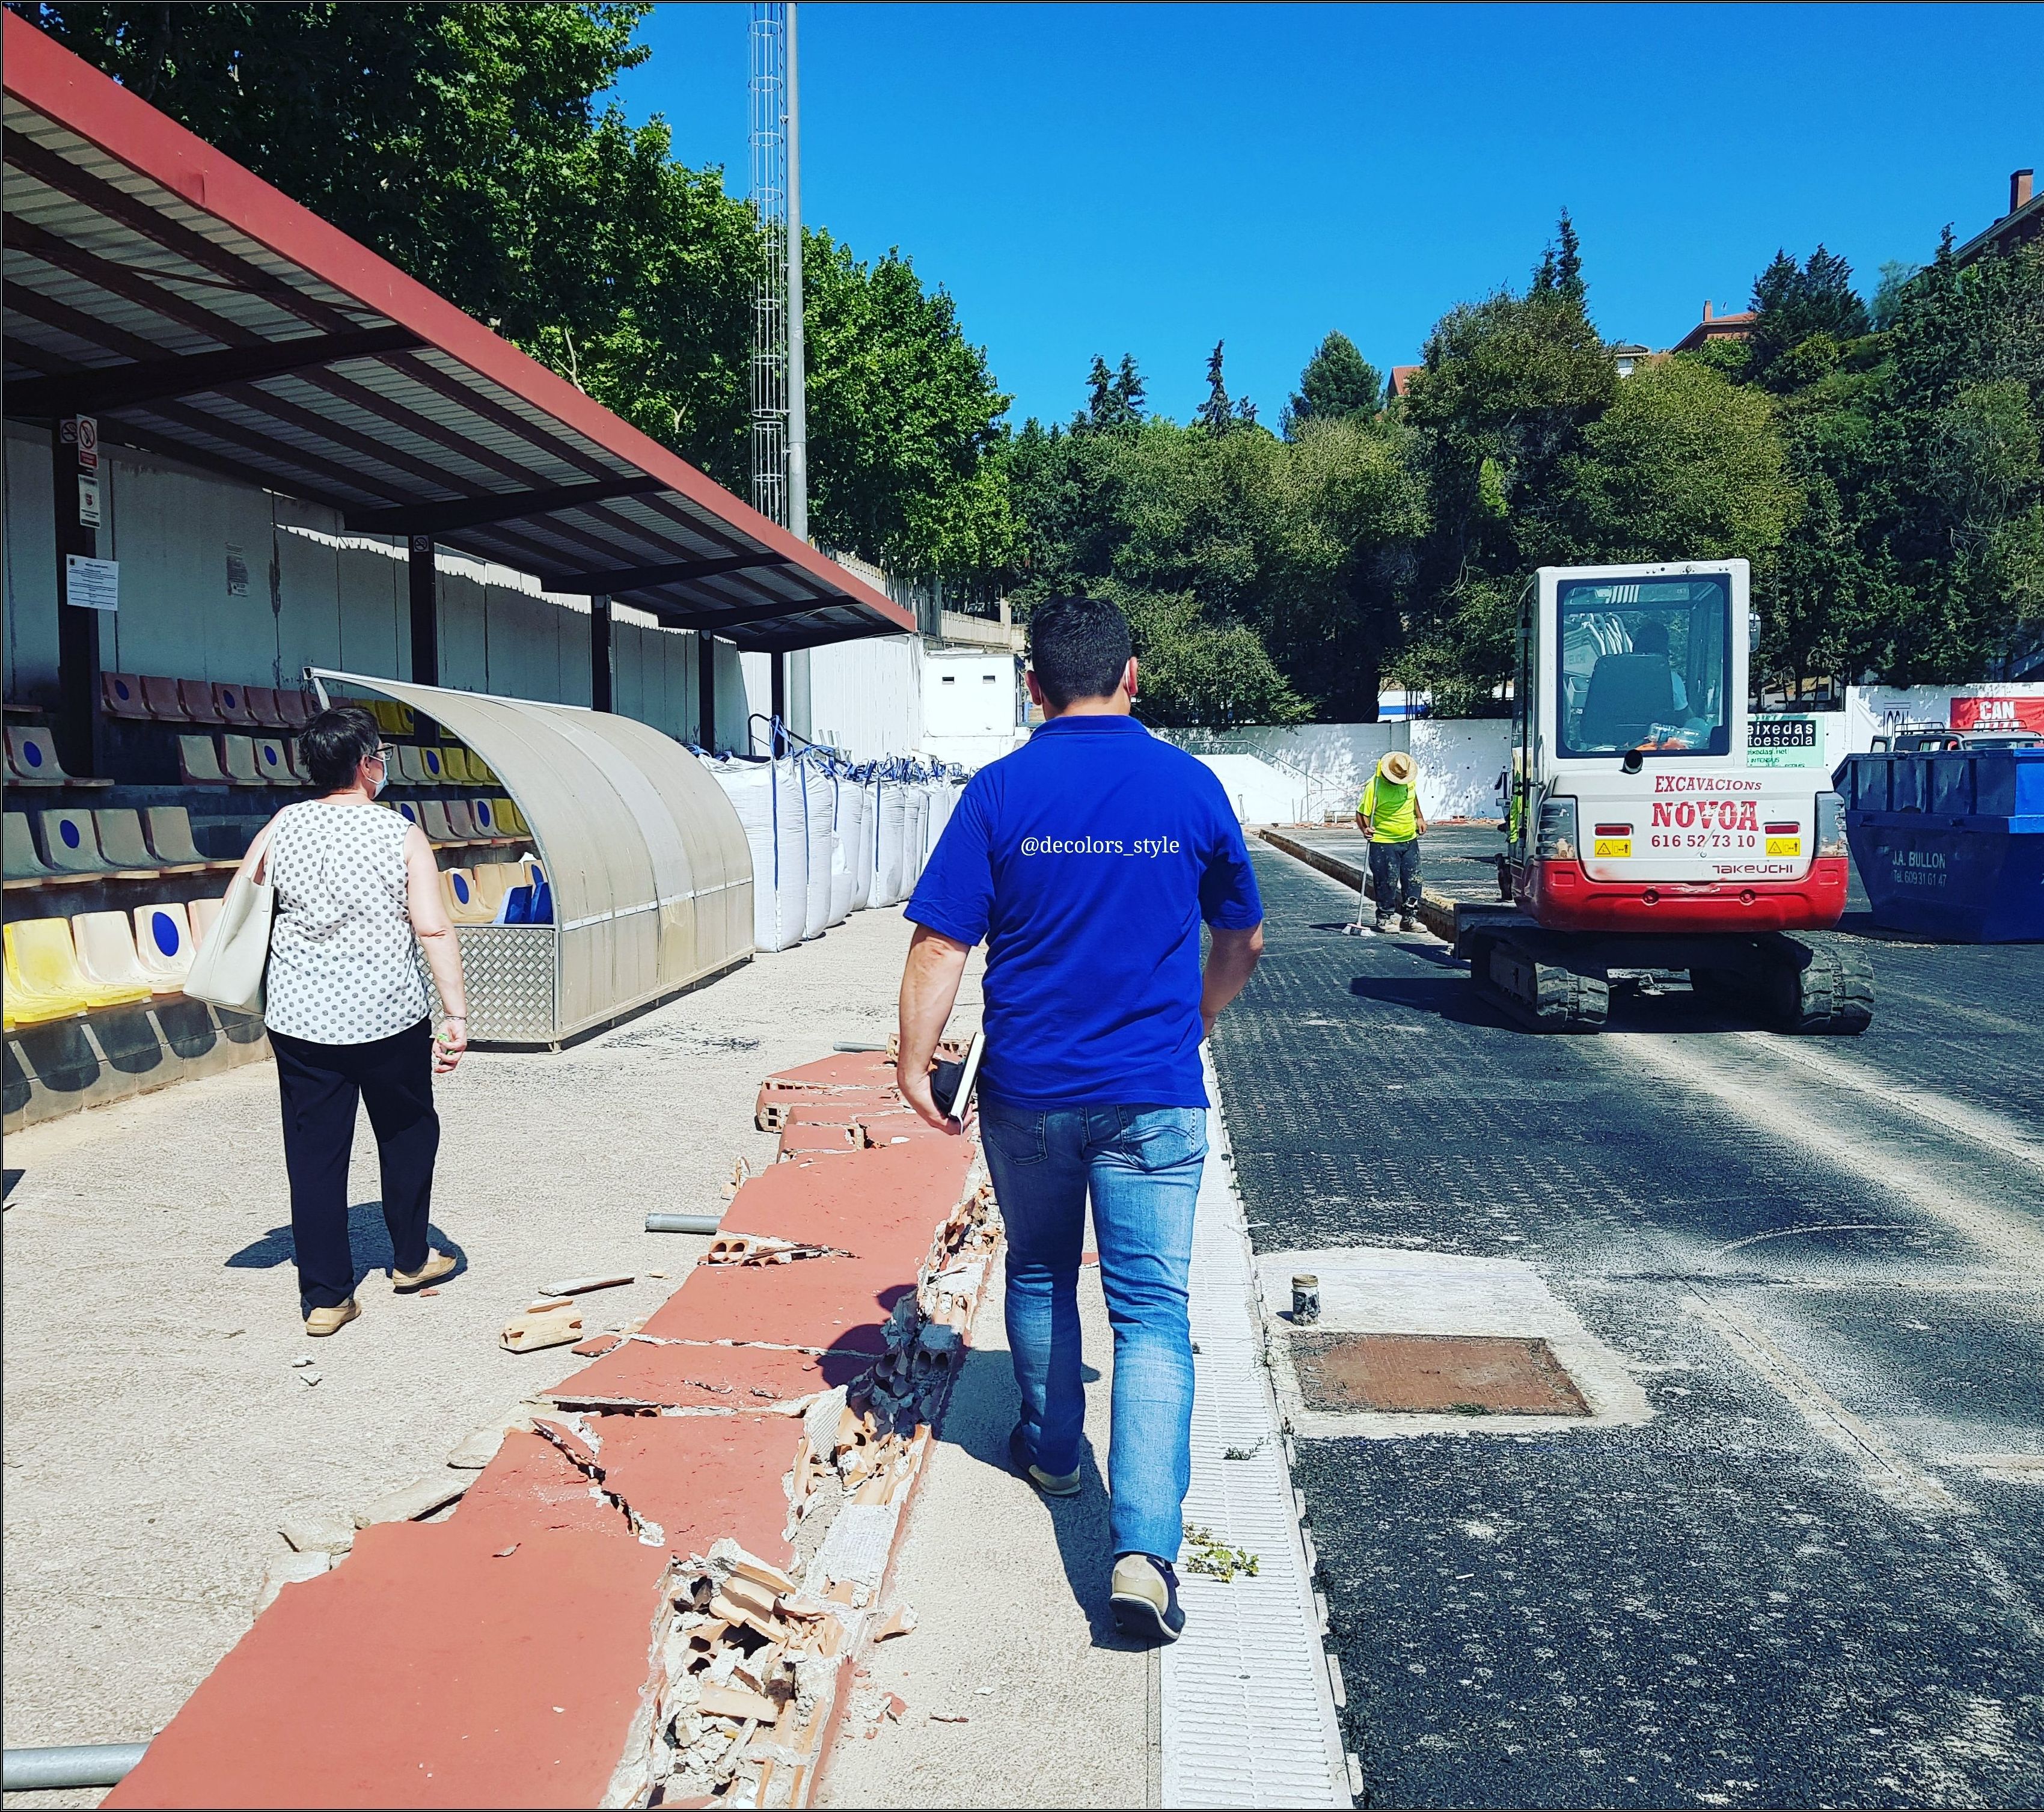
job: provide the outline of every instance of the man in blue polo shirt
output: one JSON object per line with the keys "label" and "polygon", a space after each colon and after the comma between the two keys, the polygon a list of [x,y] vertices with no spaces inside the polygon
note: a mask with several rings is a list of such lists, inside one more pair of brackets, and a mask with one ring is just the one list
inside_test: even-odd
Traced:
{"label": "man in blue polo shirt", "polygon": [[[1008,1234],[1006,1323],[1022,1407],[1009,1449],[1016,1469],[1047,1495],[1078,1492],[1084,1411],[1077,1284],[1089,1193],[1115,1346],[1110,1470],[1113,1615],[1125,1632],[1168,1642],[1183,1628],[1174,1570],[1189,1474],[1193,1376],[1187,1303],[1194,1209],[1207,1146],[1201,1042],[1254,970],[1262,949],[1261,902],[1242,837],[1221,785],[1202,763],[1151,735],[1130,713],[1139,679],[1126,620],[1111,603],[1078,597],[1051,599],[1032,613],[1029,689],[1047,719],[1024,747],[979,772],[967,786],[905,911],[916,926],[901,989],[899,1078],[904,1096],[930,1124],[958,1132],[933,1102],[928,1072],[971,946],[986,940],[980,1112],[982,1139]],[[1201,975],[1201,922],[1211,930],[1211,950]]]}

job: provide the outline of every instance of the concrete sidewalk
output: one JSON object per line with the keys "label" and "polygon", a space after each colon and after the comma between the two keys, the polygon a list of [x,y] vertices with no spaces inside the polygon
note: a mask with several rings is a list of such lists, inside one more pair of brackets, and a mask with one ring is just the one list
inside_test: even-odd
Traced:
{"label": "concrete sidewalk", "polygon": [[[476,1054],[439,1091],[444,1130],[435,1222],[467,1264],[435,1296],[403,1299],[366,1277],[363,1319],[329,1342],[307,1342],[298,1318],[272,1068],[265,1065],[36,1129],[9,1141],[6,1355],[6,1740],[10,1745],[144,1740],[162,1726],[249,1624],[266,1568],[289,1557],[276,1529],[291,1514],[348,1514],[439,1468],[462,1437],[581,1365],[564,1347],[525,1356],[501,1351],[497,1331],[551,1281],[581,1273],[632,1271],[640,1282],[587,1299],[591,1328],[643,1317],[671,1293],[705,1241],[640,1231],[649,1208],[714,1211],[736,1161],[770,1163],[777,1142],[749,1128],[759,1077],[843,1042],[885,1040],[909,927],[898,914],[872,912],[559,1056]],[[355,1253],[365,1271],[388,1260],[366,1126],[355,1169]],[[321,1382],[309,1385],[290,1361],[310,1356]],[[955,1023],[977,1019],[976,982]]]}

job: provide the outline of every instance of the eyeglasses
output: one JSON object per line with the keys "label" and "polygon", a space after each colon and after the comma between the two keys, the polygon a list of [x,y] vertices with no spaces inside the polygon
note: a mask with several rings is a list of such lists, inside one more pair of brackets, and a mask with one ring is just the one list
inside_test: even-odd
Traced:
{"label": "eyeglasses", "polygon": [[376,759],[388,767],[395,752],[390,745],[379,745],[367,758]]}

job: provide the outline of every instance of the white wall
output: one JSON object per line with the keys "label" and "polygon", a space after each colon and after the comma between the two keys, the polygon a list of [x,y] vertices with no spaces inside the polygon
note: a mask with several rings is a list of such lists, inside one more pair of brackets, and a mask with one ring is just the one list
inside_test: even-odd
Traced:
{"label": "white wall", "polygon": [[899,634],[836,643],[809,651],[810,734],[819,742],[841,749],[856,762],[913,754],[925,749],[925,653],[919,637]]}
{"label": "white wall", "polygon": [[[1258,779],[1259,796],[1274,806],[1284,800],[1301,802],[1297,819],[1316,822],[1328,815],[1350,816],[1366,779],[1382,755],[1394,747],[1408,750],[1418,765],[1420,808],[1431,818],[1494,817],[1497,812],[1495,782],[1509,754],[1510,725],[1507,720],[1422,720],[1392,723],[1246,727],[1230,730],[1167,730],[1159,733],[1195,754],[1255,756],[1282,777],[1278,782]],[[1245,789],[1256,777],[1245,769],[1239,774]]]}
{"label": "white wall", "polygon": [[1834,753],[1835,760],[1845,754],[1867,752],[1873,735],[1888,733],[1906,724],[1949,725],[1951,700],[1955,697],[2044,697],[2044,682],[1977,682],[1966,684],[1896,688],[1879,686],[1850,688],[1842,717],[1845,746]]}
{"label": "white wall", "polygon": [[[126,448],[102,447],[101,554],[121,564],[120,608],[102,622],[102,664],[110,670],[241,684],[294,685],[307,665],[400,679],[410,678],[409,570],[402,542],[347,533],[338,513]],[[444,551],[436,556],[442,684],[500,695],[585,705],[590,701],[589,600],[545,593],[528,574]],[[10,424],[5,442],[6,697],[11,701],[50,702],[57,684],[55,547],[48,434]],[[699,639],[623,605],[613,607],[613,650],[617,708],[686,740],[697,737]],[[746,694],[736,651],[723,644],[717,656],[719,743],[742,745]]]}

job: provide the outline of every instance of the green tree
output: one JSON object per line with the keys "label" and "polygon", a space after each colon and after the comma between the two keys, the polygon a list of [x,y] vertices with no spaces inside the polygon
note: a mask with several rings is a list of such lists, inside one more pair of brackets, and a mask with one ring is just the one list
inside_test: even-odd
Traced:
{"label": "green tree", "polygon": [[1209,433],[1217,436],[1231,432],[1236,417],[1228,391],[1224,377],[1224,341],[1218,341],[1208,359],[1207,373],[1208,394],[1198,409],[1196,419]]}
{"label": "green tree", "polygon": [[1756,314],[1750,336],[1750,369],[1755,375],[1767,374],[1776,363],[1817,339],[1827,343],[1815,356],[1777,374],[1787,388],[1820,376],[1835,360],[1835,349],[1868,333],[1870,324],[1865,305],[1852,287],[1850,265],[1819,244],[1801,267],[1785,250],[1780,251],[1756,280],[1750,303]]}
{"label": "green tree", "polygon": [[1374,415],[1381,403],[1383,387],[1381,375],[1362,355],[1351,340],[1339,332],[1328,333],[1302,371],[1299,390],[1291,397],[1282,417],[1285,438],[1293,439],[1308,421],[1328,421],[1356,414]]}

